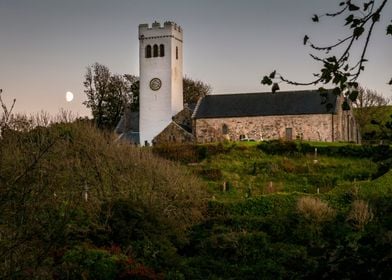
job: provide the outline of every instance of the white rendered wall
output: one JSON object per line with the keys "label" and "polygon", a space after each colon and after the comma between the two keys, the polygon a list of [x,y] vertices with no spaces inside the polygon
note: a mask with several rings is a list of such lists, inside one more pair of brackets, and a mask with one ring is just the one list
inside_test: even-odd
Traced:
{"label": "white rendered wall", "polygon": [[[171,22],[167,22],[161,27],[159,23],[154,23],[152,27],[144,24],[139,26],[139,37],[140,47],[139,52],[140,74],[140,142],[142,146],[146,142],[151,143],[153,138],[161,132],[171,121],[173,116],[183,109],[183,89],[182,80],[183,74],[182,67],[183,63],[182,48],[182,31],[180,27]],[[153,44],[164,44],[165,48],[165,53],[164,57],[156,57],[146,58],[145,55],[146,46],[150,44],[153,49]],[[155,91],[150,88],[150,81],[154,78],[158,78],[162,81],[162,85],[160,89]],[[178,47],[178,59],[176,59],[176,47]]]}

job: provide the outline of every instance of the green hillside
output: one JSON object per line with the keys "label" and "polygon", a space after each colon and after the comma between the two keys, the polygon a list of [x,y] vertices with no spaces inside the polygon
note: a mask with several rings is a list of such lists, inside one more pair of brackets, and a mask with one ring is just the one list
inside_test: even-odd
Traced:
{"label": "green hillside", "polygon": [[0,254],[4,261],[0,262],[0,278],[7,279],[311,279],[319,278],[338,279],[385,279],[392,275],[391,246],[392,219],[391,188],[392,173],[388,171],[392,152],[390,146],[362,146],[358,145],[290,142],[234,143],[146,148],[140,148],[117,142],[111,134],[106,134],[83,122],[74,122],[36,128],[28,132],[4,131],[0,140]]}

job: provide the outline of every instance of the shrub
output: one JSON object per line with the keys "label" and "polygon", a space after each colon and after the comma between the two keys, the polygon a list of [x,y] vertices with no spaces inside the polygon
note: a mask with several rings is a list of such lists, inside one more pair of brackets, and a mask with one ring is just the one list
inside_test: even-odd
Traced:
{"label": "shrub", "polygon": [[379,161],[387,159],[392,157],[392,148],[387,145],[355,145],[351,144],[335,146],[336,145],[321,145],[304,143],[300,142],[300,143],[284,141],[273,140],[271,141],[265,141],[259,144],[257,147],[264,152],[268,154],[279,155],[313,154],[316,148],[319,155],[334,156],[351,157],[360,158],[371,158],[374,160]]}
{"label": "shrub", "polygon": [[[42,263],[42,259],[49,257],[65,246],[83,241],[104,243],[108,241],[107,220],[99,217],[110,217],[110,211],[114,208],[102,206],[119,204],[115,210],[122,215],[120,221],[114,221],[111,226],[119,228],[128,215],[135,214],[133,221],[139,226],[141,222],[145,231],[157,224],[164,225],[166,231],[159,234],[179,239],[184,239],[186,229],[202,219],[207,205],[207,195],[200,180],[184,167],[153,155],[149,149],[136,148],[124,143],[115,142],[114,135],[103,133],[87,123],[77,122],[54,124],[48,127],[38,127],[26,132],[8,133],[0,139],[0,254],[6,260],[0,263],[0,278],[9,278],[15,273],[33,267],[38,270]],[[135,241],[143,232],[134,229],[130,237]],[[125,229],[118,238],[126,244]],[[150,245],[141,240],[140,251]],[[83,199],[83,194],[88,194],[88,200]],[[120,199],[125,199],[127,203],[122,203]]]}
{"label": "shrub", "polygon": [[268,154],[285,155],[293,154],[297,152],[298,152],[297,144],[295,142],[291,141],[271,140],[273,141],[267,141],[260,143],[257,147],[263,151]]}
{"label": "shrub", "polygon": [[107,280],[114,279],[118,271],[116,258],[106,251],[101,249],[79,247],[75,247],[65,253],[63,257],[63,263],[62,272],[67,274],[71,279],[97,279]]}
{"label": "shrub", "polygon": [[223,178],[222,171],[219,169],[203,169],[199,171],[199,174],[209,180],[216,181],[221,180]]}
{"label": "shrub", "polygon": [[354,200],[351,206],[351,209],[348,215],[347,220],[355,229],[359,230],[363,230],[366,225],[373,219],[373,213],[367,202],[363,200]]}
{"label": "shrub", "polygon": [[338,179],[339,177],[334,175],[326,174],[319,174],[315,175],[309,175],[308,178],[308,182],[316,187],[321,188],[333,188],[337,186]]}
{"label": "shrub", "polygon": [[167,145],[162,145],[154,146],[152,149],[153,153],[159,156],[169,160],[176,161],[183,163],[189,163],[198,162],[200,157],[200,153],[199,150],[196,145],[188,144],[165,144]]}
{"label": "shrub", "polygon": [[320,223],[332,220],[335,217],[336,211],[332,208],[325,202],[321,201],[318,197],[302,196],[304,197],[300,197],[297,203],[297,211],[307,220],[315,222]]}

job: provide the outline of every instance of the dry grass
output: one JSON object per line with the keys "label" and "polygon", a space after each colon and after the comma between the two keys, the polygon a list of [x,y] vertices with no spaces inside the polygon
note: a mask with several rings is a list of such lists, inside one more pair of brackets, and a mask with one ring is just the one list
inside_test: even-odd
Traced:
{"label": "dry grass", "polygon": [[363,230],[366,225],[372,220],[374,216],[372,211],[367,202],[363,200],[354,200],[351,206],[351,209],[348,215],[347,220],[355,229],[359,230]]}
{"label": "dry grass", "polygon": [[333,219],[336,215],[336,211],[328,205],[328,203],[322,201],[316,197],[305,196],[298,199],[297,205],[297,211],[305,218],[312,221],[319,223],[329,221]]}

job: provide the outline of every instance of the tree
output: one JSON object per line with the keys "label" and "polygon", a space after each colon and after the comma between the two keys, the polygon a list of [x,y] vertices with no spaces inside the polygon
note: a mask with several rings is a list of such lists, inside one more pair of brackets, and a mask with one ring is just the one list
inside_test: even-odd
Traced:
{"label": "tree", "polygon": [[85,76],[84,86],[87,97],[87,101],[83,102],[86,107],[91,109],[94,121],[99,128],[104,129],[112,129],[116,126],[120,119],[126,105],[132,102],[132,86],[137,80],[136,76],[128,75],[120,75],[111,73],[108,67],[98,63],[95,63],[87,68]]}
{"label": "tree", "polygon": [[199,99],[199,98],[203,97],[211,92],[211,88],[212,89],[210,85],[199,80],[192,80],[191,78],[185,77],[184,76],[183,83],[184,104],[196,104]]}
{"label": "tree", "polygon": [[353,102],[353,107],[358,108],[365,108],[374,107],[385,106],[389,104],[390,100],[390,99],[385,97],[377,92],[377,91],[365,88],[359,86],[357,99]]}
{"label": "tree", "polygon": [[[293,81],[274,71],[270,74],[263,77],[261,83],[265,85],[271,85],[273,93],[279,89],[279,83],[282,82],[293,85],[306,85],[328,84],[332,83],[335,87],[333,91],[336,95],[344,94],[346,101],[343,106],[349,106],[349,100],[355,101],[359,93],[357,80],[364,68],[367,61],[366,55],[375,25],[379,20],[388,0],[382,0],[380,4],[373,1],[362,0],[362,6],[357,6],[350,0],[339,2],[339,8],[336,12],[319,15],[315,14],[312,18],[313,22],[317,23],[324,17],[334,18],[337,17],[345,17],[345,24],[349,30],[349,35],[340,39],[336,42],[326,46],[319,46],[312,42],[307,34],[303,39],[303,44],[310,46],[311,50],[319,53],[320,55],[309,54],[313,59],[322,64],[322,66],[319,73],[313,73],[315,78],[311,81],[307,82],[299,82]],[[361,49],[360,55],[356,58],[351,51],[355,46],[359,45]],[[392,23],[386,27],[386,35],[392,35]],[[332,50],[340,55],[329,55]],[[388,83],[392,85],[392,78]]]}
{"label": "tree", "polygon": [[139,99],[140,93],[140,81],[138,77],[133,75],[125,74],[124,76],[131,84],[131,99],[129,103],[130,104],[130,108],[132,112],[137,112],[139,111],[140,97]]}
{"label": "tree", "polygon": [[0,91],[0,105],[2,109],[2,112],[0,116],[0,136],[3,129],[7,128],[12,117],[12,111],[14,107],[16,100],[17,99],[14,99],[10,107],[11,108],[8,108],[2,98],[2,94],[3,90],[1,88]]}
{"label": "tree", "polygon": [[375,140],[381,137],[379,131],[381,130],[372,125],[372,121],[385,119],[385,115],[387,115],[390,110],[387,106],[391,100],[376,92],[378,91],[364,88],[360,86],[358,88],[358,98],[351,104],[355,108],[354,112],[356,119],[358,125],[359,125],[363,140]]}

